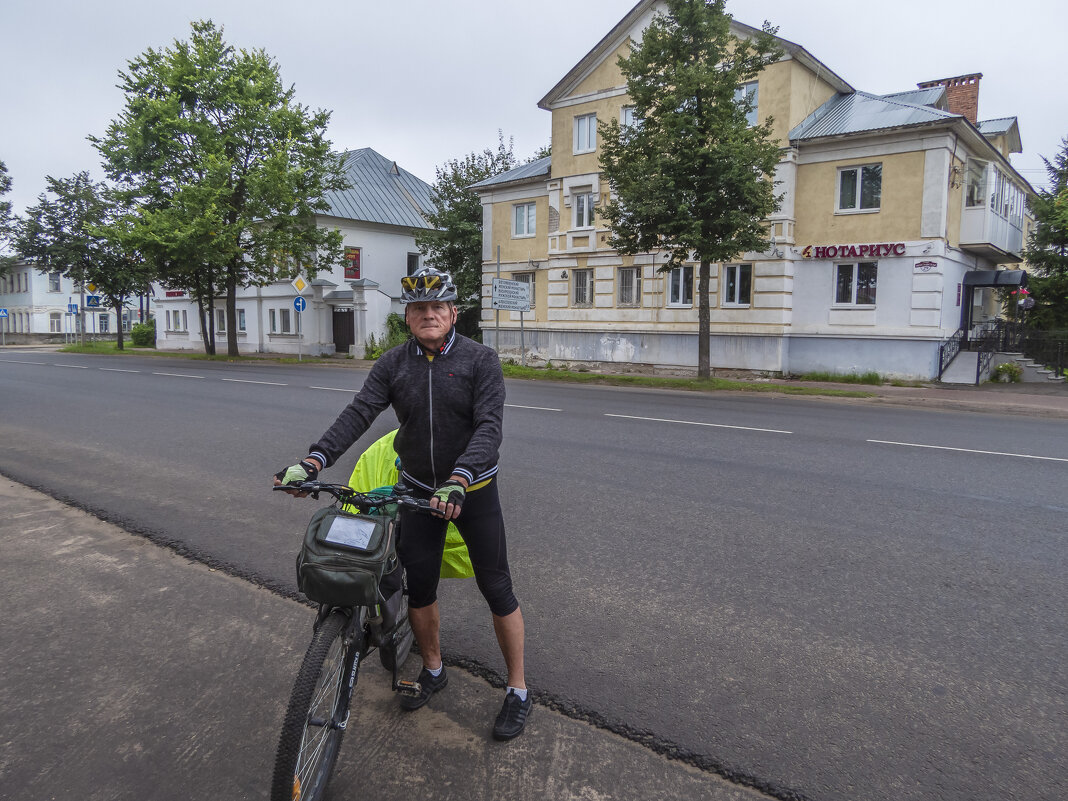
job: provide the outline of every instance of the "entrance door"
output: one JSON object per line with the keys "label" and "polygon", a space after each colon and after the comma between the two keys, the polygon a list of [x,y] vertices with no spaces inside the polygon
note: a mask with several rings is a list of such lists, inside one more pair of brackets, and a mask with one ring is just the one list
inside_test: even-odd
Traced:
{"label": "entrance door", "polygon": [[352,309],[334,309],[333,314],[333,336],[336,353],[348,354],[355,341],[354,313]]}

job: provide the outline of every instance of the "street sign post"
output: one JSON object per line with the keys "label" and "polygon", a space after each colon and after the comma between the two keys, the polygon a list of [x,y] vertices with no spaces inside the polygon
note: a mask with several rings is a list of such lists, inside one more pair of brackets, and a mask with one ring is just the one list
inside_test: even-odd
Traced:
{"label": "street sign post", "polygon": [[[298,361],[302,361],[302,346],[303,334],[300,315],[307,307],[307,300],[299,295],[293,300],[293,305],[296,312],[296,327],[298,334]],[[293,283],[295,287],[298,280],[302,281],[299,276]]]}
{"label": "street sign post", "polygon": [[87,295],[85,303],[86,308],[100,308],[101,304],[101,296],[95,295]]}
{"label": "street sign post", "polygon": [[[6,345],[6,330],[7,324],[6,323],[0,323],[0,345]],[[5,320],[9,319],[8,309],[4,308],[0,308],[0,320]]]}
{"label": "street sign post", "polygon": [[[524,313],[530,311],[530,284],[522,281],[494,278],[492,282],[492,307],[496,310],[520,311],[521,355],[521,363],[525,367],[525,346]],[[501,350],[498,336],[497,351]]]}

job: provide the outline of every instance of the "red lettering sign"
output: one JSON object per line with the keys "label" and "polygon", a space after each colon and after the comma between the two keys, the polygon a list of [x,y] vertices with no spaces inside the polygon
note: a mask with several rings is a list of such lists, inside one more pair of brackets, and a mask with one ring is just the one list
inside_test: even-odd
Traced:
{"label": "red lettering sign", "polygon": [[345,247],[345,280],[357,280],[361,278],[361,249],[357,247]]}
{"label": "red lettering sign", "polygon": [[899,256],[906,256],[906,245],[902,243],[874,243],[858,245],[805,246],[801,254],[803,258],[829,259],[842,258],[878,258],[892,255]]}
{"label": "red lettering sign", "polygon": [[184,297],[186,293],[183,291],[173,290],[169,290],[165,292],[165,296],[169,298]]}

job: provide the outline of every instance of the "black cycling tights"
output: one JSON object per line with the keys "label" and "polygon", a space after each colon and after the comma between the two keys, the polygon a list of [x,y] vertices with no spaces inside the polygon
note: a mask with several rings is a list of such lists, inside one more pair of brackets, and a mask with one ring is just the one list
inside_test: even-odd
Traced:
{"label": "black cycling tights", "polygon": [[[454,521],[468,548],[478,586],[493,613],[503,617],[516,610],[519,605],[514,595],[507,557],[503,516],[500,504],[496,480],[491,480],[490,484],[467,494],[459,517]],[[442,519],[401,508],[400,512],[401,532],[397,550],[407,574],[410,608],[428,607],[436,601],[447,523]],[[429,499],[430,493],[415,488],[413,494]]]}

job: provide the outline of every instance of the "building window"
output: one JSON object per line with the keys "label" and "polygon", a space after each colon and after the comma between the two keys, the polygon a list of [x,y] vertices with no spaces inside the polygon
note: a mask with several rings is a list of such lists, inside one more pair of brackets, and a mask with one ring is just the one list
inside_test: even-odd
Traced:
{"label": "building window", "polygon": [[50,292],[61,292],[61,273],[57,271],[58,272],[50,272],[48,276],[49,285],[48,288]]}
{"label": "building window", "polygon": [[62,313],[50,313],[49,318],[49,329],[50,333],[62,333]]}
{"label": "building window", "polygon": [[693,307],[693,265],[685,265],[680,267],[676,267],[671,270],[669,276],[669,306],[676,306]]}
{"label": "building window", "polygon": [[287,307],[280,310],[280,332],[284,334],[288,334],[292,333],[291,313]]}
{"label": "building window", "polygon": [[577,269],[572,271],[573,279],[573,306],[591,306],[593,295],[593,269]]}
{"label": "building window", "polygon": [[275,309],[269,309],[269,332],[273,334],[278,333],[277,322],[277,313]]}
{"label": "building window", "polygon": [[246,318],[244,309],[237,309],[238,327],[238,332],[246,332]]}
{"label": "building window", "polygon": [[751,107],[746,113],[746,121],[749,126],[753,126],[757,125],[758,119],[758,82],[755,81],[738,86],[735,91],[735,102],[742,106],[747,100]]}
{"label": "building window", "polygon": [[632,106],[622,106],[620,113],[620,124],[622,128],[634,128],[636,123],[635,108]]}
{"label": "building window", "polygon": [[110,318],[109,314],[103,313],[99,315],[99,333],[110,333]]}
{"label": "building window", "polygon": [[641,288],[640,267],[621,267],[618,272],[618,288],[617,301],[619,306],[639,306],[641,302]]}
{"label": "building window", "polygon": [[225,310],[217,309],[216,312],[216,332],[226,332],[226,315]]}
{"label": "building window", "polygon": [[362,277],[361,248],[357,247],[345,247],[344,252],[345,265],[344,274],[345,280],[358,280]]}
{"label": "building window", "polygon": [[876,299],[877,277],[877,262],[862,262],[854,264],[836,264],[835,303],[843,305],[875,305]]}
{"label": "building window", "polygon": [[987,193],[986,184],[987,163],[971,159],[967,162],[965,181],[965,198],[966,206],[970,208],[985,206]]}
{"label": "building window", "polygon": [[529,292],[530,308],[533,310],[535,306],[535,297],[536,273],[532,272],[525,272],[523,273],[513,273],[512,280],[518,281],[528,284],[529,288]]}
{"label": "building window", "polygon": [[418,271],[420,255],[419,253],[408,253],[407,256],[407,266],[406,264],[407,275],[413,275]]}
{"label": "building window", "polygon": [[536,233],[536,203],[535,202],[515,204],[513,207],[513,237],[533,237]]}
{"label": "building window", "polygon": [[839,169],[838,174],[838,211],[878,211],[881,203],[881,164],[877,164]]}
{"label": "building window", "polygon": [[182,325],[181,330],[188,331],[188,311],[183,309],[182,313]]}
{"label": "building window", "polygon": [[594,212],[596,204],[596,195],[591,193],[584,193],[572,196],[572,202],[574,210],[574,223],[573,228],[592,228],[594,224]]}
{"label": "building window", "polygon": [[171,311],[167,310],[165,313],[166,317],[166,330],[172,330]]}
{"label": "building window", "polygon": [[729,306],[749,306],[751,302],[752,264],[740,264],[738,265],[725,265],[724,270],[724,285],[723,304]]}
{"label": "building window", "polygon": [[581,115],[574,118],[574,154],[592,152],[596,150],[596,127],[597,119],[596,114]]}

